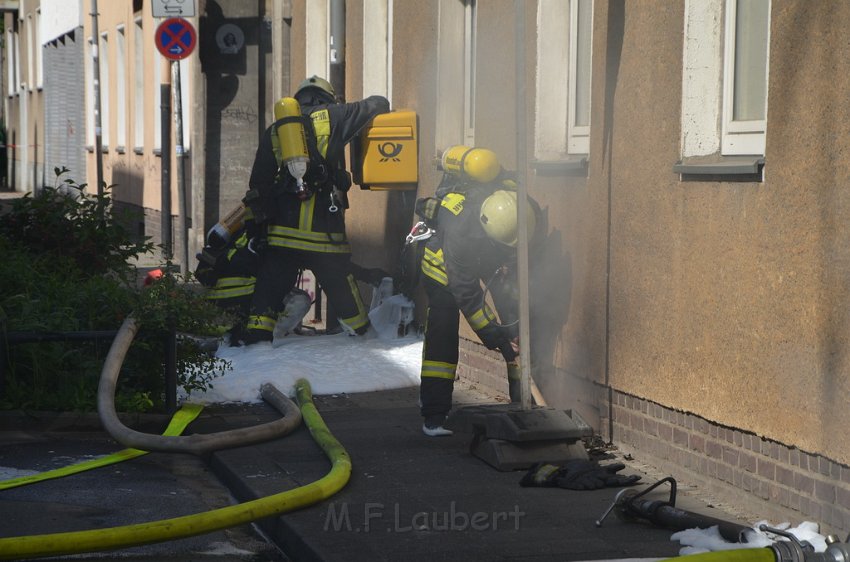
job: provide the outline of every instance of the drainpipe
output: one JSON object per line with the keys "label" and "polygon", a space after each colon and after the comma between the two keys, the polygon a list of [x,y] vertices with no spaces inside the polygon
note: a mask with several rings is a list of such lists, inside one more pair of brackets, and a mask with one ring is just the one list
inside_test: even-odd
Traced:
{"label": "drainpipe", "polygon": [[92,35],[93,39],[92,48],[93,78],[94,87],[93,90],[94,112],[95,143],[94,148],[96,160],[96,171],[97,193],[100,198],[104,195],[103,180],[102,132],[101,114],[100,83],[99,42],[98,13],[97,0],[91,0]]}
{"label": "drainpipe", "polygon": [[330,0],[329,4],[330,8],[330,17],[329,52],[330,71],[329,80],[339,98],[345,99],[345,27],[346,23],[345,0]]}
{"label": "drainpipe", "polygon": [[515,0],[515,35],[516,133],[516,162],[518,179],[517,198],[519,202],[518,223],[518,253],[517,257],[519,300],[519,337],[521,352],[519,356],[521,377],[520,405],[523,410],[531,410],[531,352],[529,298],[528,219],[524,204],[527,200],[528,167],[527,162],[527,111],[525,77],[525,14],[526,0]]}
{"label": "drainpipe", "polygon": [[[189,243],[187,214],[188,216],[184,166],[185,152],[183,142],[182,97],[180,61],[171,61],[174,127],[175,149],[175,169],[179,207],[179,221],[180,237],[182,241],[180,265],[181,274],[185,277],[188,272],[188,249]],[[163,158],[167,157],[163,152]]]}
{"label": "drainpipe", "polygon": [[162,65],[162,82],[159,86],[160,94],[161,146],[160,150],[161,170],[161,233],[163,253],[163,257],[167,262],[173,258],[173,233],[172,206],[171,175],[171,82],[169,61],[163,57],[155,63]]}
{"label": "drainpipe", "polygon": [[[329,63],[329,74],[328,79],[336,94],[337,100],[345,101],[345,31],[346,21],[345,0],[329,0],[329,18],[330,22],[328,51]],[[326,329],[333,329],[339,325],[335,310],[328,299],[326,306],[327,313],[325,323]],[[320,319],[321,301],[321,290],[317,296],[316,308],[318,312],[317,319]]]}

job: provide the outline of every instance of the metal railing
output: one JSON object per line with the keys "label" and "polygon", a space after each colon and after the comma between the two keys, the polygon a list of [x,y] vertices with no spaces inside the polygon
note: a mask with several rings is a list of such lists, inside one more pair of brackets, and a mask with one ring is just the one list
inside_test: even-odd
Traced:
{"label": "metal railing", "polygon": [[[44,332],[33,332],[27,331],[7,332],[4,324],[0,323],[0,395],[4,395],[6,388],[6,373],[9,366],[9,349],[12,345],[61,341],[112,341],[119,330],[105,330],[60,332],[56,331]],[[166,413],[173,414],[177,408],[176,394],[177,380],[177,331],[173,329],[168,331],[164,334],[165,342],[164,372],[165,380],[165,401]]]}

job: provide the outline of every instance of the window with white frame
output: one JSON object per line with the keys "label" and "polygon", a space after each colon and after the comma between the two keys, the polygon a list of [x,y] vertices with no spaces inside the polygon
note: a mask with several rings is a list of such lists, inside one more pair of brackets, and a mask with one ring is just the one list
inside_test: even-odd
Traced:
{"label": "window with white frame", "polygon": [[87,109],[86,114],[86,144],[90,147],[94,147],[95,141],[95,119],[94,114],[95,108],[94,97],[93,60],[92,62],[94,41],[93,37],[89,36],[85,44],[84,71],[85,79],[86,105]]}
{"label": "window with white frame", "polygon": [[100,97],[101,135],[101,143],[104,148],[109,147],[110,115],[111,117],[109,89],[110,84],[109,45],[107,33],[103,33],[100,38],[98,51],[99,57],[100,83],[99,93]]}
{"label": "window with white frame", "polygon": [[770,0],[687,0],[685,7],[685,25],[683,59],[682,137],[681,142],[683,159],[712,156],[764,156],[766,134]]}
{"label": "window with white frame", "polygon": [[538,0],[537,21],[537,55],[535,135],[535,158],[539,161],[556,161],[568,159],[572,156],[586,156],[589,152],[590,118],[592,23],[593,0]]}
{"label": "window with white frame", "polygon": [[[133,39],[134,47],[134,87],[133,104],[134,138],[134,147],[140,150],[144,145],[144,131],[145,115],[144,110],[145,90],[144,71],[145,73],[144,53],[143,19],[140,17],[135,19]],[[158,89],[158,84],[154,86]]]}
{"label": "window with white frame", "polygon": [[382,95],[391,100],[392,78],[392,34],[393,0],[364,0],[363,9],[363,52],[370,54],[363,61],[363,96],[376,95]]}
{"label": "window with white frame", "polygon": [[24,84],[22,82],[21,56],[20,33],[20,25],[14,31],[13,37],[14,55],[15,60],[14,71],[14,82],[13,82],[16,92],[23,88]]}
{"label": "window with white frame", "polygon": [[116,56],[116,130],[117,138],[115,142],[117,147],[125,147],[127,142],[127,113],[126,70],[126,35],[124,26],[117,27]]}
{"label": "window with white frame", "polygon": [[156,49],[154,55],[154,62],[153,66],[154,74],[154,141],[154,150],[161,150],[162,142],[161,93],[161,86],[163,78],[162,68],[164,63],[164,58]]}
{"label": "window with white frame", "polygon": [[767,108],[767,88],[770,0],[726,0],[725,27],[723,110],[722,153],[731,155],[750,154],[764,154]]}
{"label": "window with white frame", "polygon": [[464,122],[463,142],[470,147],[475,145],[475,103],[476,89],[477,31],[477,0],[464,0],[464,16],[463,20],[464,26],[463,40],[464,82],[464,106],[463,110]]}
{"label": "window with white frame", "polygon": [[468,129],[468,114],[475,115],[469,101],[470,90],[474,90],[469,75],[470,66],[467,61],[471,54],[465,47],[473,48],[474,44],[467,36],[467,23],[473,14],[468,8],[469,0],[438,0],[437,92],[441,102],[437,107],[435,138],[437,155],[443,150],[453,145],[470,142],[467,135]]}
{"label": "window with white frame", "polygon": [[16,77],[16,70],[18,62],[14,46],[15,44],[15,36],[12,28],[11,27],[6,30],[6,42],[8,55],[7,66],[7,93],[10,97],[15,94],[17,86]]}
{"label": "window with white frame", "polygon": [[568,154],[589,154],[591,90],[592,17],[593,0],[570,0],[570,45],[568,89],[569,93]]}
{"label": "window with white frame", "polygon": [[43,78],[44,74],[43,69],[43,54],[44,46],[42,45],[41,18],[41,10],[40,8],[36,10],[35,18],[36,48],[36,87],[40,89],[43,88]]}
{"label": "window with white frame", "polygon": [[32,90],[35,85],[35,40],[36,40],[33,22],[33,18],[32,14],[27,14],[25,31],[26,35],[27,61],[26,84],[28,89]]}
{"label": "window with white frame", "polygon": [[306,59],[306,76],[317,75],[329,79],[329,70],[330,66],[328,47],[330,33],[328,0],[313,0],[305,4],[306,47],[305,51]]}
{"label": "window with white frame", "polygon": [[181,102],[181,115],[183,130],[183,143],[182,147],[184,151],[188,151],[191,143],[191,122],[190,91],[192,83],[190,79],[189,59],[184,58],[178,62],[181,79],[181,86],[180,90]]}

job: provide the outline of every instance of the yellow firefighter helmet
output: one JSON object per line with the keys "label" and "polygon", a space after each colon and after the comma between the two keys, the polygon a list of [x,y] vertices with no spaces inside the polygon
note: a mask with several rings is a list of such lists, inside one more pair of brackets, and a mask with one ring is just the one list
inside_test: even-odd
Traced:
{"label": "yellow firefighter helmet", "polygon": [[336,98],[335,90],[329,81],[318,76],[315,75],[308,78],[301,82],[296,91],[295,96],[299,93],[309,88],[315,88],[329,94],[332,98]]}
{"label": "yellow firefighter helmet", "polygon": [[[488,237],[502,244],[512,247],[516,247],[518,239],[518,232],[517,193],[513,191],[497,190],[485,199],[481,206],[480,221]],[[536,226],[536,220],[535,213],[530,204],[526,203],[527,221],[527,226],[530,237],[534,233]]]}

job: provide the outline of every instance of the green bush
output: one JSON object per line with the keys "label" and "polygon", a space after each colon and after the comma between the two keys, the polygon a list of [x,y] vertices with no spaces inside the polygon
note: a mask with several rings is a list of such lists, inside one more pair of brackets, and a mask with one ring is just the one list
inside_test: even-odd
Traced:
{"label": "green bush", "polygon": [[[103,196],[86,196],[84,186],[62,177],[68,170],[56,169],[61,188],[46,189],[15,201],[10,212],[0,217],[0,277],[0,320],[7,332],[67,332],[118,329],[125,318],[132,313],[142,327],[125,360],[119,380],[116,405],[120,411],[144,411],[164,407],[164,364],[165,335],[171,329],[190,334],[212,334],[221,323],[220,312],[201,297],[189,281],[169,273],[149,287],[138,288],[138,273],[131,261],[154,250],[148,239],[134,241],[129,228],[130,213],[119,214],[112,208],[108,188]],[[93,411],[96,407],[97,384],[111,340],[74,341],[11,344],[5,371],[5,391],[0,398],[0,409],[30,409],[64,411]],[[223,372],[229,365],[203,351],[196,338],[179,337],[177,353],[178,383],[187,393],[211,387],[213,378]]]}

